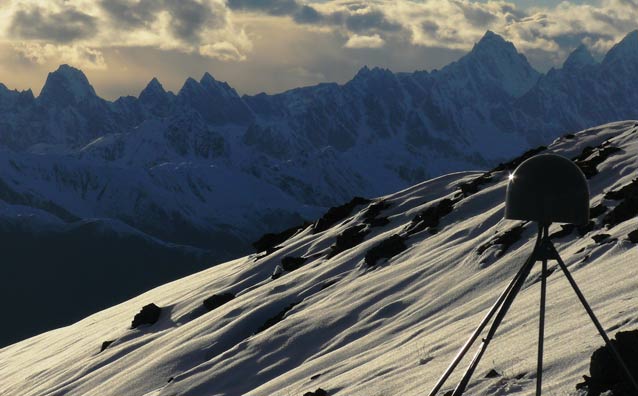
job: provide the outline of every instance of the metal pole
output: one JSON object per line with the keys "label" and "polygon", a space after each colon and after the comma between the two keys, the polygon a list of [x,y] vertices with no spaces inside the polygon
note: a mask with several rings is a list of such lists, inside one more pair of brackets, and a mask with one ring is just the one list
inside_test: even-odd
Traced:
{"label": "metal pole", "polygon": [[429,396],[434,396],[439,392],[441,388],[458,365],[493,316],[501,306],[506,298],[511,292],[512,289],[525,272],[529,264],[533,259],[534,253],[540,245],[541,237],[541,233],[539,231],[533,252],[523,265],[507,287],[499,296],[496,302],[490,309],[474,332],[462,347],[446,370],[429,394]]}
{"label": "metal pole", "polygon": [[552,245],[552,249],[554,250],[558,263],[578,297],[607,346],[611,349],[612,353],[620,366],[623,370],[626,377],[633,386],[638,395],[638,384],[616,348],[611,342],[607,335],[584,296],[580,290],[564,262],[563,262],[555,248]]}
{"label": "metal pole", "polygon": [[[536,396],[541,396],[542,388],[543,358],[544,335],[545,317],[547,273],[547,258],[543,257],[542,261],[541,280],[540,312],[539,321],[538,357],[537,367],[536,388]],[[548,226],[543,226],[543,234],[544,232],[543,240],[544,243],[551,243],[548,236]]]}
{"label": "metal pole", "polygon": [[491,340],[494,336],[498,328],[517,295],[521,289],[535,262],[542,235],[542,228],[539,224],[539,229],[537,238],[537,242],[531,256],[526,263],[520,277],[516,279],[516,281],[511,291],[506,297],[495,318],[486,336],[482,341],[481,345],[467,369],[463,377],[452,394],[452,396],[462,396],[472,376]]}

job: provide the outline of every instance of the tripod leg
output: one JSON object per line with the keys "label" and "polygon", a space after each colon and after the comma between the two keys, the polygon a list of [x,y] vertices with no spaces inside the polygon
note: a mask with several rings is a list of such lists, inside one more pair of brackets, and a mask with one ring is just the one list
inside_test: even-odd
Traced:
{"label": "tripod leg", "polygon": [[533,266],[536,261],[536,256],[540,243],[542,235],[542,228],[539,228],[537,240],[534,250],[522,270],[519,277],[514,280],[516,280],[512,288],[504,300],[502,305],[499,309],[493,322],[486,336],[483,340],[479,349],[474,356],[463,377],[453,392],[452,396],[462,396],[479,362],[502,321],[513,302],[516,296],[520,291]]}
{"label": "tripod leg", "polygon": [[541,280],[541,293],[540,306],[539,329],[538,352],[537,374],[536,389],[536,396],[541,396],[542,386],[543,360],[544,334],[545,315],[547,272],[547,260],[543,259],[542,263]]}
{"label": "tripod leg", "polygon": [[633,386],[634,390],[638,393],[638,384],[629,370],[618,351],[611,342],[607,335],[584,296],[580,290],[564,262],[563,262],[555,248],[554,250],[558,263],[578,297],[607,346],[609,347],[617,362],[624,372],[626,377]]}
{"label": "tripod leg", "polygon": [[[517,284],[519,278],[523,276],[529,263],[533,258],[533,252],[532,254],[523,265],[507,287],[499,296],[496,302],[490,309],[474,332],[462,347],[446,370],[429,394],[429,396],[434,396],[439,392],[441,388],[458,365],[493,316],[499,309],[503,303],[503,302],[510,293],[515,284]],[[540,231],[535,244],[534,251],[537,249],[540,243]]]}

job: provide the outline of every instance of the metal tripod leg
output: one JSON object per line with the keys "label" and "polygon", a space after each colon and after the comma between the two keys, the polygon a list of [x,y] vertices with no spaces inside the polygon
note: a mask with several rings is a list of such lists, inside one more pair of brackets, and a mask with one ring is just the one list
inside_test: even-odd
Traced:
{"label": "metal tripod leg", "polygon": [[494,315],[501,307],[503,303],[512,291],[513,288],[521,277],[526,278],[527,267],[534,263],[533,259],[534,253],[540,245],[541,237],[540,229],[539,231],[533,252],[522,266],[511,282],[501,294],[495,303],[490,309],[477,328],[471,336],[459,351],[453,360],[432,390],[429,394],[429,396],[434,396],[439,392],[441,388],[458,365],[485,327],[487,325]]}
{"label": "metal tripod leg", "polygon": [[[540,314],[539,319],[539,329],[538,350],[537,371],[536,392],[536,396],[541,396],[542,388],[543,358],[544,336],[545,315],[546,297],[547,275],[547,258],[544,257],[542,261],[541,280]],[[544,229],[544,240],[549,241],[548,236],[548,227]]]}
{"label": "metal tripod leg", "polygon": [[[533,252],[525,266],[523,272],[516,282],[511,291],[507,296],[499,310],[486,336],[483,340],[479,349],[474,356],[463,377],[452,394],[452,396],[462,396],[472,376],[491,340],[494,336],[498,328],[517,295],[520,291],[536,260],[539,244],[537,243]],[[539,242],[542,234],[542,228],[539,228],[538,238]]]}
{"label": "metal tripod leg", "polygon": [[611,349],[612,353],[629,381],[633,386],[638,395],[638,384],[629,370],[618,351],[611,342],[607,335],[584,296],[580,290],[564,262],[562,260],[555,248],[552,246],[558,263],[565,275],[591,319],[607,346]]}

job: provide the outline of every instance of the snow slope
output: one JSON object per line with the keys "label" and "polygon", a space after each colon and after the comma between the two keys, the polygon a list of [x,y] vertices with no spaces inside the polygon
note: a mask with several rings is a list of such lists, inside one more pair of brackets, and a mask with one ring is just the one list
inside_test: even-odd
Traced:
{"label": "snow slope", "polygon": [[[131,396],[220,395],[299,395],[322,388],[330,395],[425,395],[532,249],[535,225],[502,219],[507,176],[514,164],[507,164],[487,174],[473,171],[448,174],[376,200],[373,204],[362,204],[332,226],[328,216],[295,234],[276,249],[231,261],[165,285],[64,328],[48,332],[0,350],[0,395],[126,395]],[[638,225],[636,214],[608,227],[622,201],[606,192],[619,189],[638,177],[638,122],[626,121],[606,125],[557,139],[547,150],[573,158],[593,148],[579,159],[582,167],[596,165],[589,180],[592,208],[604,203],[605,213],[597,213],[589,229],[554,238],[554,242],[605,327],[612,333],[637,327],[635,291],[638,284],[638,247],[626,238]],[[536,267],[486,353],[471,385],[470,393],[481,395],[531,394],[534,384],[539,286]],[[548,278],[548,309],[546,325],[545,394],[575,394],[575,385],[588,370],[589,357],[602,343],[561,273],[557,271]],[[368,266],[374,247],[397,233],[407,249]],[[149,302],[162,307],[161,319],[152,326],[130,329],[132,317]],[[237,297],[208,313],[201,304],[213,294],[233,293]],[[285,257],[307,257],[300,269],[281,272],[278,268]],[[504,232],[520,230],[520,238],[513,238],[511,246],[502,245]],[[349,241],[354,245],[340,252],[330,246]],[[483,376],[493,368],[503,376],[489,379]],[[346,237],[354,231],[366,233],[361,239]],[[610,234],[606,240],[594,242],[593,235]],[[444,389],[449,389],[460,376],[457,372]],[[103,341],[114,341],[101,352]],[[560,225],[553,225],[549,232],[560,231]]]}

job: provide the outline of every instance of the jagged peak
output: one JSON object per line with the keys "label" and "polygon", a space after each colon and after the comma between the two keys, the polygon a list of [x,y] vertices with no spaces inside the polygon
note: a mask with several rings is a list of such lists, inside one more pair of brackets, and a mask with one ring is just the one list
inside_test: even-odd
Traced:
{"label": "jagged peak", "polygon": [[580,44],[574,51],[572,51],[563,64],[563,69],[569,69],[580,68],[586,66],[595,64],[596,62],[588,48],[584,44]]}
{"label": "jagged peak", "polygon": [[153,76],[153,78],[141,92],[139,96],[140,99],[151,96],[164,95],[167,93],[157,78]]}
{"label": "jagged peak", "polygon": [[72,103],[76,103],[88,97],[97,97],[94,89],[89,82],[86,76],[82,71],[67,64],[62,64],[56,71],[49,73],[40,95],[39,99],[49,102],[64,104]]}
{"label": "jagged peak", "polygon": [[496,51],[503,52],[509,52],[513,54],[520,55],[512,42],[506,40],[501,36],[489,30],[488,30],[477,43],[475,43],[470,53],[470,54],[480,52],[490,52],[492,53]]}
{"label": "jagged peak", "polygon": [[200,80],[201,85],[202,84],[211,83],[216,83],[217,81],[209,72],[205,72]]}
{"label": "jagged peak", "polygon": [[638,30],[635,30],[628,33],[621,41],[616,44],[609,50],[604,59],[603,62],[604,63],[616,62],[615,61],[629,58],[634,59],[638,59]]}

